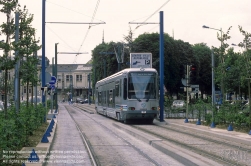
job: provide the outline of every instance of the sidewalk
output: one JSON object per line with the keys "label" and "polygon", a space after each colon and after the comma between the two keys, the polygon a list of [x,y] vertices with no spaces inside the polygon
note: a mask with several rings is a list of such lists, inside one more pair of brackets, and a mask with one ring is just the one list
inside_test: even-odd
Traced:
{"label": "sidewalk", "polygon": [[[235,137],[241,139],[242,139],[249,142],[250,140],[250,146],[251,144],[251,136],[248,132],[246,133],[239,132],[235,131],[229,131],[226,129],[228,128],[224,129],[217,128],[217,124],[215,128],[211,128],[210,126],[198,125],[196,125],[196,121],[198,120],[193,120],[194,123],[190,123],[193,121],[189,119],[189,123],[187,123],[183,122],[186,120],[184,119],[165,119],[164,118],[165,122],[159,122],[158,120],[154,120],[154,123],[161,125],[164,124],[171,124],[180,126],[184,128],[189,128],[197,130],[206,131],[220,135],[224,135],[230,137]],[[95,109],[95,104],[90,104],[92,105],[86,104],[81,105],[87,108]]]}
{"label": "sidewalk", "polygon": [[[185,124],[184,119],[165,119],[165,124],[170,124],[178,126],[185,130],[190,129],[196,130],[208,133],[209,134],[213,137],[214,136],[221,138],[227,139],[233,141],[238,141],[251,146],[251,135],[247,134],[249,133],[245,133],[234,131],[228,131],[226,127],[226,129],[223,129],[217,128],[217,126],[214,128],[209,127],[211,126],[197,125],[193,123],[186,123]],[[155,121],[157,124],[163,124],[163,122]]]}
{"label": "sidewalk", "polygon": [[50,166],[60,166],[65,164],[70,165],[88,165],[92,166],[89,156],[82,139],[76,126],[70,115],[65,107],[70,107],[74,106],[67,103],[60,103],[59,106],[59,113],[57,117],[57,122],[58,126],[56,130],[55,136],[50,148],[50,152],[48,158],[45,165]]}

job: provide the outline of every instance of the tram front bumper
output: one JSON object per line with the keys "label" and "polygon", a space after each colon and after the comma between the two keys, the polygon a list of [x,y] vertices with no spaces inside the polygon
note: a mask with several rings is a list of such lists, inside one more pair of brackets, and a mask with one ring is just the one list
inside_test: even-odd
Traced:
{"label": "tram front bumper", "polygon": [[132,111],[125,111],[123,112],[125,119],[152,119],[156,118],[158,112],[157,111],[149,110],[151,111],[147,110],[134,110]]}

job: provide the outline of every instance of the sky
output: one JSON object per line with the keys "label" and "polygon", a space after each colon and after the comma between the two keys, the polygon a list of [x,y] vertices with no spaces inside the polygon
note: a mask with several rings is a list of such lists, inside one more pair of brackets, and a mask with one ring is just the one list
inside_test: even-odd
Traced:
{"label": "sky", "polygon": [[[182,40],[191,44],[202,43],[206,43],[210,48],[211,46],[220,47],[220,42],[217,38],[217,34],[222,27],[222,32],[226,32],[231,25],[232,27],[229,34],[232,37],[226,42],[230,45],[233,43],[237,44],[244,39],[238,28],[239,24],[246,31],[251,33],[251,11],[250,13],[251,0],[159,0],[46,0],[46,17],[45,40],[45,55],[52,63],[52,59],[55,55],[55,43],[59,43],[57,47],[59,53],[57,59],[59,64],[84,64],[90,60],[92,56],[92,50],[98,45],[102,43],[103,35],[105,42],[119,42],[124,41],[124,36],[128,35],[130,27],[133,31],[135,38],[144,33],[159,33],[159,12],[163,10],[164,18],[164,33],[168,33],[172,37],[177,40]],[[19,0],[19,4],[22,6],[26,5],[29,13],[34,15],[34,20],[32,26],[37,30],[36,38],[40,40],[40,44],[42,44],[42,0]],[[56,24],[51,22],[79,22],[88,24]],[[6,20],[6,16],[0,13],[0,24]],[[78,55],[72,54],[60,54],[60,52],[77,53],[75,52],[83,53]],[[201,28],[205,25],[218,30]],[[150,24],[138,26],[136,23],[141,23],[145,22]],[[234,47],[236,52],[241,51],[239,47]],[[42,55],[42,50],[38,50],[38,55]],[[87,23],[100,23],[91,25]],[[0,40],[5,39],[1,35]]]}

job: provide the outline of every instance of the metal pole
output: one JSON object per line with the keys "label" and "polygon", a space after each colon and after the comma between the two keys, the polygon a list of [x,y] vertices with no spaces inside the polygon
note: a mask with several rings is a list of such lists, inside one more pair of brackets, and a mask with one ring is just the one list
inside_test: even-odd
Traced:
{"label": "metal pole", "polygon": [[163,11],[160,11],[160,39],[159,37],[160,41],[160,102],[159,100],[160,108],[160,122],[163,122],[164,120],[164,116],[163,118],[164,112],[164,85],[163,87],[164,83],[164,34],[163,17]]}
{"label": "metal pole", "polygon": [[[35,108],[37,108],[37,83],[36,81],[35,88]],[[37,59],[37,51],[35,51],[35,59]],[[37,64],[35,65],[36,67],[37,69]]]}
{"label": "metal pole", "polygon": [[51,114],[53,111],[53,97],[52,88],[50,93],[51,101]]}
{"label": "metal pole", "polygon": [[91,92],[90,86],[91,78],[91,74],[87,74],[89,75],[88,86],[89,84],[88,93],[88,101],[89,105],[91,105],[90,98],[90,90]]}
{"label": "metal pole", "polygon": [[[55,68],[54,61],[54,57],[52,57],[52,76],[55,76]],[[55,99],[54,95],[51,95],[50,95],[52,99],[51,98],[52,105],[52,107]],[[51,90],[51,94],[52,94],[52,88]],[[53,106],[52,109],[54,108]]]}
{"label": "metal pole", "polygon": [[215,90],[214,75],[214,54],[212,50],[211,51],[211,57],[212,63],[211,61],[212,65],[212,122],[210,127],[213,128],[215,127],[214,118],[214,111],[215,97]]}
{"label": "metal pole", "polygon": [[[59,43],[56,43],[55,46],[55,76],[57,79],[57,44]],[[55,87],[55,94],[56,92],[55,99],[55,105],[56,103],[55,107],[56,111],[55,109],[56,113],[58,110],[58,97],[57,88],[57,84]]]}
{"label": "metal pole", "polygon": [[[15,81],[14,83],[15,87],[14,91],[15,89],[14,95],[15,95],[14,97],[16,112],[19,112],[20,102],[20,95],[19,91],[20,93],[19,87],[20,89],[19,80],[19,72],[20,60],[19,58],[15,66]],[[19,39],[19,13],[17,13],[19,12],[15,13],[15,28],[16,26],[15,35],[15,42],[18,43]],[[18,52],[16,49],[15,54],[16,58],[18,56]]]}
{"label": "metal pole", "polygon": [[[45,80],[45,0],[42,0],[42,87],[45,87],[45,83],[46,85]],[[42,100],[43,105],[45,105],[45,95],[43,95]]]}
{"label": "metal pole", "polygon": [[[223,78],[224,80],[224,76],[221,80],[221,88],[222,98],[222,102],[225,101],[224,87],[224,82]],[[222,45],[223,47],[222,40],[222,28],[220,29],[221,35],[221,57],[222,55],[221,59],[222,57],[222,63],[224,63],[223,60],[223,56]],[[224,72],[224,71],[223,70],[223,72]]]}
{"label": "metal pole", "polygon": [[186,72],[187,76],[186,83],[187,81],[186,88],[186,100],[187,98],[186,107],[186,118],[185,122],[188,123],[188,107],[189,97],[188,92],[188,88],[189,80],[188,82],[189,76],[189,65],[186,65],[186,67],[187,71],[186,69],[187,73]]}
{"label": "metal pole", "polygon": [[[249,115],[250,121],[251,123],[251,106],[250,108],[251,104],[251,100],[250,89],[250,79],[248,79],[248,87],[249,101]],[[251,128],[251,124],[250,122],[249,125],[250,130]],[[251,132],[251,130],[249,131]]]}

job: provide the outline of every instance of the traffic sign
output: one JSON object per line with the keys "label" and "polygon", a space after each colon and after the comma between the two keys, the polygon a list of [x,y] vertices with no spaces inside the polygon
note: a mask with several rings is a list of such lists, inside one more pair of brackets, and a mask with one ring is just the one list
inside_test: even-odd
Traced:
{"label": "traffic sign", "polygon": [[51,81],[49,82],[55,82],[52,84],[55,84],[57,79],[56,78],[55,76],[51,76]]}
{"label": "traffic sign", "polygon": [[51,90],[55,90],[55,84],[52,84],[51,86]]}
{"label": "traffic sign", "polygon": [[152,68],[152,54],[150,53],[130,53],[130,67],[133,68],[142,68],[140,67],[147,68]]}
{"label": "traffic sign", "polygon": [[55,85],[55,82],[54,81],[50,81],[49,84],[51,85]]}

